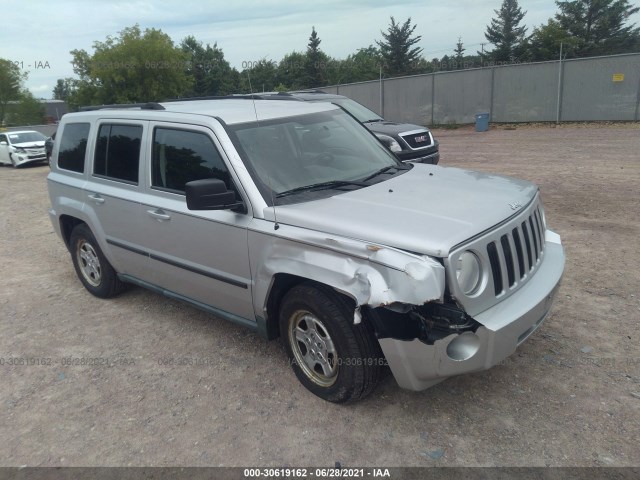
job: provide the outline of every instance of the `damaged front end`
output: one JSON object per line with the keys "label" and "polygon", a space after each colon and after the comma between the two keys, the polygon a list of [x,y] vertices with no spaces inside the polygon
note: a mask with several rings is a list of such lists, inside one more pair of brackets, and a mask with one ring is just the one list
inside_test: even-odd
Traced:
{"label": "damaged front end", "polygon": [[368,316],[377,328],[379,343],[396,380],[401,387],[412,390],[423,390],[451,376],[489,369],[503,361],[539,327],[549,313],[563,273],[565,259],[560,237],[551,231],[547,231],[545,254],[535,273],[526,284],[502,301],[472,317],[456,305],[447,303],[442,304],[434,303],[418,307],[406,306],[399,308],[376,308],[368,312]]}

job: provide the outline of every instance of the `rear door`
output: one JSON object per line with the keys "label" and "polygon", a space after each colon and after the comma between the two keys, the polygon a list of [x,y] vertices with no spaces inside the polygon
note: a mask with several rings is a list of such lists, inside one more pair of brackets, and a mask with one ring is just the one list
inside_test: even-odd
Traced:
{"label": "rear door", "polygon": [[117,272],[130,275],[143,280],[149,280],[149,269],[148,258],[143,251],[144,232],[140,227],[140,172],[142,168],[141,149],[147,135],[148,121],[115,120],[110,119],[98,121],[92,133],[94,145],[89,179],[84,188],[85,200],[85,208],[88,215],[96,219],[91,222],[100,231],[94,232],[97,238],[104,239],[107,256]]}
{"label": "rear door", "polygon": [[205,127],[151,121],[150,128],[151,153],[150,166],[147,172],[147,192],[141,208],[141,227],[145,233],[145,247],[149,252],[154,284],[181,297],[210,306],[254,322],[255,316],[252,305],[247,226],[251,219],[251,214],[227,210],[211,211],[191,211],[186,208],[185,185],[189,181],[207,178],[223,179],[229,189],[235,190],[238,201],[242,199],[242,194],[225,161],[224,152],[212,131]]}

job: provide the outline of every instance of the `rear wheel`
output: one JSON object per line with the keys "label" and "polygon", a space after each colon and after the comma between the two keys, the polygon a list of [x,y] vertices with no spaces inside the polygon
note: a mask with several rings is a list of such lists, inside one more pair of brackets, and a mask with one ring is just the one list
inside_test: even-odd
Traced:
{"label": "rear wheel", "polygon": [[337,403],[353,402],[365,397],[373,391],[379,380],[384,359],[372,330],[364,320],[359,324],[354,324],[352,307],[333,290],[313,284],[302,284],[291,289],[283,299],[280,311],[280,328],[281,336],[295,374],[303,385],[314,394],[325,400]]}
{"label": "rear wheel", "polygon": [[102,298],[107,298],[115,296],[122,291],[124,284],[119,280],[115,271],[104,256],[96,240],[91,231],[86,224],[80,224],[73,229],[70,238],[70,243],[72,259],[76,273],[86,289],[95,296]]}

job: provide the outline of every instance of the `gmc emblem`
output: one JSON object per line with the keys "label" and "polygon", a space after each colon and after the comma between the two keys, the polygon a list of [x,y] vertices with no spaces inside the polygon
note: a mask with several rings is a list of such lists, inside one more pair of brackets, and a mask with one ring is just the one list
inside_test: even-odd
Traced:
{"label": "gmc emblem", "polygon": [[419,136],[416,136],[414,139],[416,143],[419,143],[427,141],[428,137],[427,135],[423,135]]}

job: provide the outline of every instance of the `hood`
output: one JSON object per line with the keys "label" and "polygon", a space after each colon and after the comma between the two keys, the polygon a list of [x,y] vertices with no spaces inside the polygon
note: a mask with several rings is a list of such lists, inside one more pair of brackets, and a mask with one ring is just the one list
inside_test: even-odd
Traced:
{"label": "hood", "polygon": [[[535,198],[538,188],[532,183],[507,177],[454,168],[417,164],[410,171],[372,186],[322,199],[309,202],[276,207],[278,223],[301,227],[438,257],[446,257],[451,248],[497,225],[520,211]],[[273,219],[272,207],[267,207],[266,217]],[[521,204],[514,210],[510,205]]]}
{"label": "hood", "polygon": [[34,142],[33,141],[17,143],[13,143],[12,146],[22,148],[35,148],[44,147],[45,143],[45,140],[43,140]]}
{"label": "hood", "polygon": [[413,131],[429,131],[426,127],[410,124],[401,123],[386,121],[381,121],[379,122],[366,122],[364,123],[371,131],[384,134],[396,136],[402,133]]}

